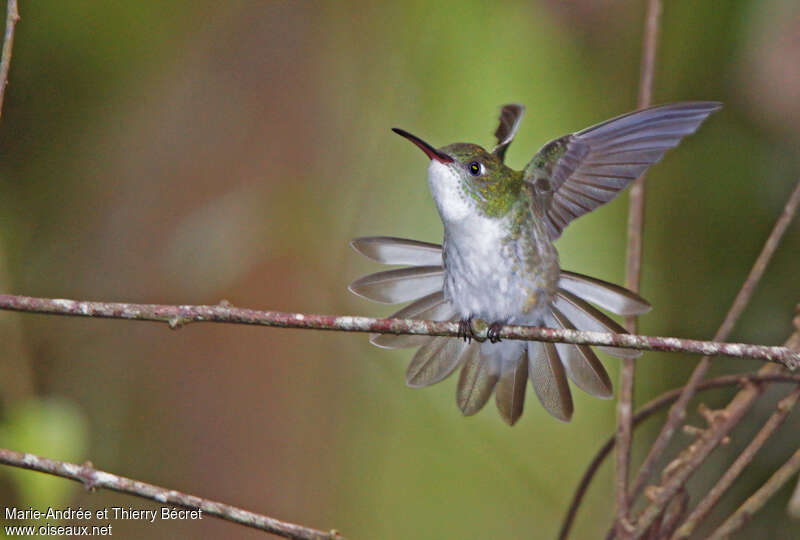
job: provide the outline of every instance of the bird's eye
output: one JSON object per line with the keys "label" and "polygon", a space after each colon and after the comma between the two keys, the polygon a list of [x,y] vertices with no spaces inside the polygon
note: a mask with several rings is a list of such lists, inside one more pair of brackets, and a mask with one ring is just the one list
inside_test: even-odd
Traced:
{"label": "bird's eye", "polygon": [[473,176],[479,176],[482,172],[483,168],[481,164],[477,161],[473,161],[468,165],[469,171]]}

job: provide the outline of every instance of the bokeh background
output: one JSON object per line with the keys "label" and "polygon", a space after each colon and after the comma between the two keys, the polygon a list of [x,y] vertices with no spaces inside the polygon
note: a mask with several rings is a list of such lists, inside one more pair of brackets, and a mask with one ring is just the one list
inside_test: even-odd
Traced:
{"label": "bokeh background", "polygon": [[[9,293],[92,300],[201,304],[228,300],[238,306],[304,312],[385,315],[392,311],[347,294],[348,282],[378,268],[349,249],[350,237],[381,234],[439,242],[443,231],[425,183],[425,157],[388,129],[401,126],[439,146],[461,139],[490,146],[499,104],[512,101],[527,104],[527,116],[508,154],[508,164],[520,169],[543,142],[635,108],[644,1],[435,2],[113,2],[39,0],[22,4],[0,138],[0,290]],[[553,538],[584,465],[614,428],[614,401],[599,401],[577,391],[573,423],[558,424],[530,397],[525,415],[512,430],[501,421],[492,403],[476,417],[462,418],[455,405],[453,379],[423,391],[405,388],[404,371],[412,352],[375,350],[363,335],[196,324],[173,333],[165,325],[0,313],[0,445],[79,462],[315,527],[340,529],[348,538]],[[665,3],[653,100],[716,99],[727,105],[649,174],[642,292],[656,308],[641,321],[642,333],[708,338],[717,327],[800,174],[800,7],[792,0],[715,1],[676,0]],[[785,340],[800,291],[800,226],[793,224],[732,339],[769,344]],[[622,283],[627,195],[572,224],[558,243],[563,267]],[[79,485],[29,472],[1,469],[0,502],[6,505],[157,508],[145,501],[108,492],[88,493]],[[257,538],[262,534],[210,518],[199,522],[113,522],[115,536],[122,538]],[[711,518],[718,522],[796,449],[800,422],[795,417],[772,439]],[[648,353],[638,365],[636,399],[640,403],[682,382],[697,358]],[[764,420],[786,388],[771,391],[689,487],[700,494]],[[613,512],[612,467],[606,465],[592,488],[574,531],[577,539],[602,536]],[[784,517],[789,487],[741,533],[741,537],[798,538],[800,526]],[[637,431],[636,459],[656,432],[662,416]],[[757,368],[753,362],[718,360],[715,373]],[[709,406],[722,405],[731,392],[703,394]],[[604,358],[616,382],[618,361]]]}

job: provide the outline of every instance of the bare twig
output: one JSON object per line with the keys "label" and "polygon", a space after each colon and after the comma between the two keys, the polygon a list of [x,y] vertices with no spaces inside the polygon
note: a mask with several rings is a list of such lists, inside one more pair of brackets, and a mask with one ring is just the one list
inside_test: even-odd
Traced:
{"label": "bare twig", "polygon": [[800,387],[797,387],[777,404],[777,409],[770,417],[755,437],[742,452],[721,478],[698,504],[683,524],[672,537],[673,540],[688,538],[696,528],[748,464],[752,461],[758,451],[780,426],[786,418],[800,397]]}
{"label": "bare twig", "polygon": [[[617,437],[613,434],[598,450],[583,475],[576,490],[562,524],[558,539],[563,540],[567,539],[581,503],[596,472],[608,456],[613,448]],[[794,375],[783,373],[775,374],[740,374],[722,376],[702,382],[697,388],[697,393],[712,389],[749,383],[777,382],[794,383],[800,383],[800,375]],[[634,428],[648,418],[676,401],[682,393],[684,387],[680,387],[664,393],[650,401],[639,409],[633,417]]]}
{"label": "bare twig", "polygon": [[[621,364],[619,392],[617,407],[617,458],[616,463],[617,525],[620,538],[627,538],[630,527],[629,520],[630,504],[628,492],[628,481],[632,431],[632,418],[635,369],[635,359],[623,357]],[[630,291],[638,292],[640,288],[645,199],[645,174],[633,181],[630,193],[630,199],[627,240],[626,285]],[[639,90],[638,107],[644,108],[650,105],[651,101],[661,10],[661,0],[649,0],[644,33]],[[626,327],[628,331],[635,334],[638,328],[637,317],[631,316],[626,318]]]}
{"label": "bare twig", "polygon": [[[232,323],[286,328],[459,337],[459,323],[404,319],[393,319],[264,311],[234,307],[225,301],[218,305],[167,305],[100,302],[42,298],[12,295],[0,295],[0,309],[24,312],[58,315],[165,322],[175,329],[192,322]],[[591,345],[600,345],[636,349],[749,358],[779,363],[793,369],[800,364],[800,354],[781,347],[765,346],[737,343],[720,343],[670,337],[607,333],[510,325],[504,325],[499,332],[500,338]]]}
{"label": "bare twig", "polygon": [[710,536],[708,540],[720,540],[728,537],[739,529],[787,482],[800,471],[800,450],[797,450],[785,464],[775,471],[768,481],[751,496]]}
{"label": "bare twig", "polygon": [[[719,421],[705,430],[696,442],[680,455],[677,466],[663,484],[650,490],[652,501],[644,510],[637,520],[632,536],[635,539],[641,538],[675,495],[685,484],[688,479],[710,454],[739,422],[754,404],[756,399],[763,393],[764,387],[753,384],[749,384],[739,391],[726,408],[718,415]],[[778,373],[779,367],[769,364],[762,367],[759,373],[764,374]]]}
{"label": "bare twig", "polygon": [[[751,298],[754,291],[800,204],[800,180],[792,193],[745,281],[714,337],[715,342],[726,339]],[[651,447],[640,469],[632,490],[632,499],[638,495],[649,477],[657,461],[667,446],[677,428],[685,420],[687,406],[697,387],[704,377],[710,366],[710,358],[704,357],[695,368],[688,381],[680,398],[669,411],[667,420],[662,427],[661,431]]]}
{"label": "bare twig", "polygon": [[[714,414],[708,428],[700,436],[697,441],[681,454],[678,462],[670,463],[670,474],[661,485],[650,490],[651,503],[646,507],[638,519],[632,537],[636,539],[641,538],[677,492],[682,489],[688,479],[706,458],[739,422],[756,400],[765,390],[767,385],[751,384],[747,385],[737,393],[726,408]],[[795,331],[786,342],[786,347],[794,351],[800,351],[800,307],[798,307],[798,314],[793,321]],[[781,368],[774,364],[765,364],[758,372],[763,375],[780,373]]]}
{"label": "bare twig", "polygon": [[643,42],[638,101],[638,108],[647,108],[652,102],[652,92],[655,67],[655,60],[659,36],[662,7],[660,0],[649,0],[647,10]]}
{"label": "bare twig", "polygon": [[0,60],[0,117],[1,119],[5,92],[8,81],[13,46],[15,27],[20,18],[18,11],[17,0],[8,0],[7,5],[7,13],[5,29],[2,51],[2,57]]}
{"label": "bare twig", "polygon": [[51,459],[28,453],[22,453],[6,449],[0,449],[0,463],[21,468],[38,471],[80,482],[88,489],[102,488],[132,495],[162,503],[192,509],[200,510],[205,514],[287,538],[299,540],[345,540],[337,531],[326,532],[282,521],[221,503],[131,479],[96,469],[91,463],[80,465]]}

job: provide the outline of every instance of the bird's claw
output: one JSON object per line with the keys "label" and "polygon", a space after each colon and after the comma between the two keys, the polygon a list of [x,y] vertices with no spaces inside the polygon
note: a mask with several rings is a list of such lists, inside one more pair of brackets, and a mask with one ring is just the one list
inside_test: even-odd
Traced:
{"label": "bird's claw", "polygon": [[[483,319],[476,319],[470,317],[459,320],[458,337],[463,338],[465,342],[471,343],[473,339],[480,343],[484,342],[487,338],[493,343],[500,341],[498,334],[500,329],[504,325],[499,322],[489,326]],[[492,334],[492,330],[496,325],[496,331]]]}
{"label": "bird's claw", "polygon": [[500,332],[504,325],[502,322],[494,322],[489,325],[487,332],[487,337],[491,343],[497,343],[501,341]]}
{"label": "bird's claw", "polygon": [[474,336],[471,325],[472,317],[465,319],[460,319],[458,327],[458,337],[463,339],[466,342],[471,343],[471,341]]}

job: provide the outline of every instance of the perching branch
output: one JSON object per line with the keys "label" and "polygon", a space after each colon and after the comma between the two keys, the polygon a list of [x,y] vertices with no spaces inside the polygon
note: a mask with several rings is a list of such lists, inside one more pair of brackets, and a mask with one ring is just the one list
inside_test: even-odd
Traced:
{"label": "perching branch", "polygon": [[[459,337],[459,323],[404,319],[394,319],[265,311],[233,307],[226,300],[217,305],[164,305],[82,301],[9,295],[0,295],[0,309],[45,314],[165,322],[175,329],[192,322],[232,323],[286,328]],[[794,370],[800,363],[800,354],[784,347],[766,346],[738,343],[724,343],[669,337],[607,333],[510,325],[505,325],[499,332],[500,338],[576,344],[609,346],[634,349],[749,358],[778,363]],[[476,338],[485,339],[480,333]]]}
{"label": "perching branch", "polygon": [[[617,458],[616,467],[617,523],[621,538],[626,538],[629,527],[630,500],[628,492],[630,454],[632,442],[632,420],[635,367],[636,360],[632,358],[623,358],[621,362],[619,393],[617,408]],[[626,278],[626,287],[637,294],[640,290],[645,201],[645,174],[633,181],[630,194],[627,243]],[[639,109],[648,107],[651,103],[656,54],[662,8],[661,0],[649,0],[643,40],[638,103]],[[638,332],[638,320],[636,316],[628,316],[626,320],[626,329],[633,334]]]}
{"label": "perching branch", "polygon": [[51,459],[27,453],[22,453],[6,449],[0,449],[0,463],[21,468],[38,471],[80,482],[89,490],[103,488],[152,500],[161,503],[192,509],[200,510],[205,514],[287,538],[299,540],[345,540],[337,531],[326,532],[282,521],[235,507],[166,488],[142,482],[96,469],[90,462],[80,465]]}

